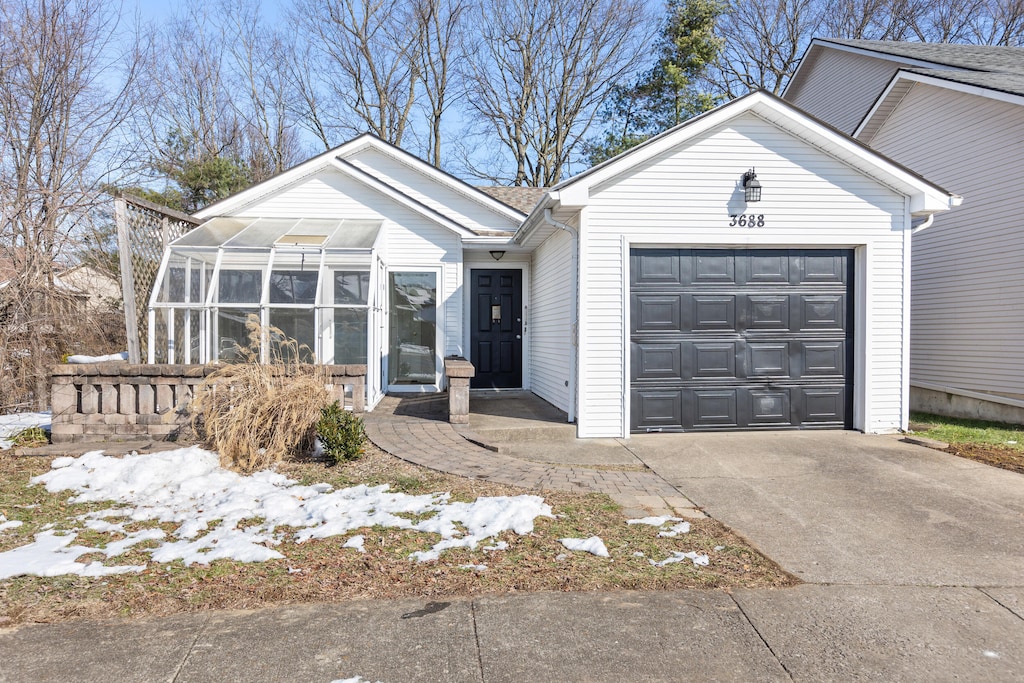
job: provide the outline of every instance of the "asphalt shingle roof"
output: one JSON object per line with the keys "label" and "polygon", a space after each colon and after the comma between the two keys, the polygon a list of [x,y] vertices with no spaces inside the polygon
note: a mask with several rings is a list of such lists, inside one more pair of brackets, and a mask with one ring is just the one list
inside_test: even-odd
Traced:
{"label": "asphalt shingle roof", "polygon": [[529,214],[544,194],[548,188],[513,186],[479,186],[478,189],[503,203],[516,209],[525,214]]}
{"label": "asphalt shingle roof", "polygon": [[897,57],[930,62],[935,64],[962,70],[1024,75],[1024,48],[1017,47],[895,41],[859,40],[845,40],[828,38],[821,41],[867,50],[875,51]]}

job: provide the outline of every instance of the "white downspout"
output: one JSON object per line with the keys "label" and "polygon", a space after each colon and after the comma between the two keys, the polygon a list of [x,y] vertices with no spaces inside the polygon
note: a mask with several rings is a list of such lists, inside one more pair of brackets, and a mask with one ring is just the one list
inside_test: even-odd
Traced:
{"label": "white downspout", "polygon": [[929,214],[926,219],[919,223],[918,222],[915,226],[912,222],[912,227],[910,233],[912,235],[917,233],[931,226],[935,218],[935,214]]}
{"label": "white downspout", "polygon": [[572,260],[573,288],[571,300],[571,307],[572,343],[576,353],[569,367],[570,377],[570,388],[568,418],[568,422],[572,423],[576,421],[577,398],[578,388],[577,384],[578,344],[579,335],[578,330],[579,321],[578,314],[579,283],[578,262],[578,253],[579,243],[577,231],[570,226],[553,219],[551,209],[547,207],[544,211],[544,221],[551,226],[568,232],[572,239]]}

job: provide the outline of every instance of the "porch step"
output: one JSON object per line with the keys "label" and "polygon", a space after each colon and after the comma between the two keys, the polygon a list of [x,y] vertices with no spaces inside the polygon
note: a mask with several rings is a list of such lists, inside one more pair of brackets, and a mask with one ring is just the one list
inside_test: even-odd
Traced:
{"label": "porch step", "polygon": [[520,424],[504,426],[474,426],[472,414],[468,425],[462,428],[457,427],[457,431],[466,439],[480,446],[496,452],[506,452],[509,444],[537,441],[573,441],[576,437],[576,424],[557,424],[522,420]]}

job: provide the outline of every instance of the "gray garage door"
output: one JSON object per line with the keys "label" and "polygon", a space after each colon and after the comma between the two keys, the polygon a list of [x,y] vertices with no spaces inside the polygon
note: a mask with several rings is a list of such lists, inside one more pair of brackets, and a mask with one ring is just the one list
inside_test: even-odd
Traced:
{"label": "gray garage door", "polygon": [[814,428],[852,428],[853,327],[853,252],[849,250],[783,250],[633,249],[631,255],[631,427],[634,432],[695,430]]}

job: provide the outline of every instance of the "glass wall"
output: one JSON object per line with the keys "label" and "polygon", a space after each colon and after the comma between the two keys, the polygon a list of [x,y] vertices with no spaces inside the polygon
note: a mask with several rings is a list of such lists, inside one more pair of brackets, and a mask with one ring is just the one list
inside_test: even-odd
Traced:
{"label": "glass wall", "polygon": [[436,316],[437,272],[392,272],[389,276],[390,315],[388,373],[388,383],[392,385],[435,385],[437,381],[437,329]]}

